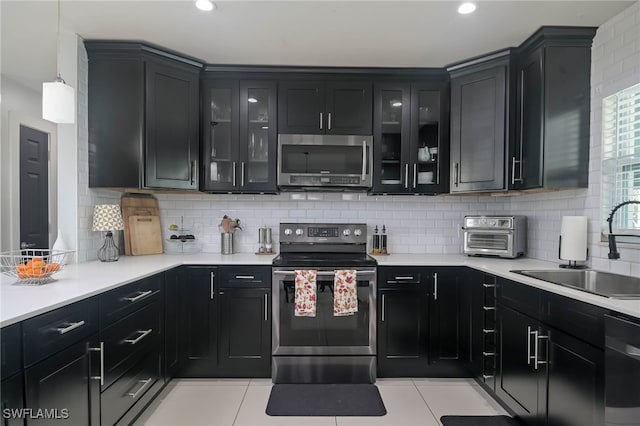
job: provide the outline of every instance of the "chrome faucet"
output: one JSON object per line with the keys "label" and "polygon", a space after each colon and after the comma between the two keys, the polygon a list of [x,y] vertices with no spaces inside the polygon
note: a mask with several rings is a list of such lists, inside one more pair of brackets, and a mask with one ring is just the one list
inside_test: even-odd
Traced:
{"label": "chrome faucet", "polygon": [[609,233],[608,238],[609,248],[608,259],[619,259],[620,255],[617,249],[615,238],[616,236],[629,237],[639,237],[639,235],[633,234],[613,234],[612,227],[613,218],[618,209],[626,205],[631,204],[640,204],[640,201],[625,201],[615,206],[609,215],[607,221],[609,224]]}

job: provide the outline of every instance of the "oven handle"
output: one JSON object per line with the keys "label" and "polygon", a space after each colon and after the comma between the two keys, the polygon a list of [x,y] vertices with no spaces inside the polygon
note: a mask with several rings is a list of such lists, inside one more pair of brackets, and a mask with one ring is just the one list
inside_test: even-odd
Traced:
{"label": "oven handle", "polygon": [[[283,275],[291,275],[291,276],[295,275],[295,270],[274,270],[272,274]],[[376,271],[374,270],[356,270],[357,276],[375,275]],[[333,271],[317,271],[317,276],[335,276],[335,270]]]}

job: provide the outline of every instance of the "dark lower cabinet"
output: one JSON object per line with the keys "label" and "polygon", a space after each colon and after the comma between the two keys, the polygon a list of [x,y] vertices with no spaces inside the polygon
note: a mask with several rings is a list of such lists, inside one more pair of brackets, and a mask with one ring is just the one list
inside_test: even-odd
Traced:
{"label": "dark lower cabinet", "polygon": [[509,308],[499,305],[500,365],[496,389],[497,396],[522,420],[528,425],[579,426],[594,426],[604,424],[604,351],[578,339],[555,329],[544,325],[532,318]]}
{"label": "dark lower cabinet", "polygon": [[219,291],[219,316],[218,365],[221,372],[228,377],[270,377],[271,353],[271,290],[266,288],[224,288]]}
{"label": "dark lower cabinet", "polygon": [[216,311],[215,307],[217,289],[216,284],[217,268],[194,266],[187,266],[180,269],[181,290],[179,296],[180,335],[179,342],[180,351],[179,355],[180,369],[178,377],[214,377],[216,373],[217,360]]}
{"label": "dark lower cabinet", "polygon": [[179,377],[271,377],[271,306],[270,267],[240,265],[215,268],[202,266],[182,267],[179,299],[180,309],[180,364]]}
{"label": "dark lower cabinet", "polygon": [[100,381],[94,377],[100,377],[100,366],[99,355],[89,349],[99,347],[97,335],[79,342],[41,361],[25,370],[25,408],[52,410],[53,418],[39,417],[34,414],[26,419],[26,425],[42,425],[46,424],[67,425],[100,425]]}
{"label": "dark lower cabinet", "polygon": [[23,374],[20,373],[1,381],[0,397],[3,426],[19,426],[24,425],[24,419],[16,414],[20,411],[12,411],[24,408],[23,391]]}

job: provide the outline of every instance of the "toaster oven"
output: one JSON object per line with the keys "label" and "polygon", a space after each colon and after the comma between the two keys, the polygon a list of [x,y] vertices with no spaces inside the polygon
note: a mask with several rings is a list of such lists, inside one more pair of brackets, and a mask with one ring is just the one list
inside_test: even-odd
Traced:
{"label": "toaster oven", "polygon": [[465,216],[463,230],[463,253],[469,255],[494,256],[508,258],[517,258],[525,255],[526,248],[527,222],[526,216]]}

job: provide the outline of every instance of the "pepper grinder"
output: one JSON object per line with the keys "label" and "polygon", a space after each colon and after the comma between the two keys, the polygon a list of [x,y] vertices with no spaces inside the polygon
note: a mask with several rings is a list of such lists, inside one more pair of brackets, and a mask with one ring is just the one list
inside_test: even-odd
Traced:
{"label": "pepper grinder", "polygon": [[380,252],[380,236],[378,233],[378,229],[377,224],[375,227],[372,244],[372,253],[375,254],[379,254]]}
{"label": "pepper grinder", "polygon": [[383,254],[387,254],[387,241],[386,228],[384,224],[383,223],[382,230],[382,234],[380,237],[380,253]]}

